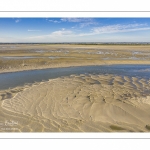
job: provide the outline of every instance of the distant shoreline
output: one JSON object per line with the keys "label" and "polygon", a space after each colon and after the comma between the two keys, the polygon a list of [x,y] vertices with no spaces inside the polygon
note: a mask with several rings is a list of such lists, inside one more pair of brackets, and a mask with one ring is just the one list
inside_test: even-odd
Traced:
{"label": "distant shoreline", "polygon": [[7,44],[9,45],[14,44],[12,45],[19,44],[17,45],[21,44],[19,45],[25,44],[29,44],[29,45],[33,44],[37,44],[44,45],[42,44],[46,45],[44,44],[49,45],[53,45],[54,44],[59,45],[59,44],[63,45],[67,44],[68,45],[120,45],[118,46],[125,45],[150,45],[150,42],[108,42],[104,43],[96,42],[97,43],[93,42],[87,42],[83,43],[85,42],[77,43],[73,43],[75,42],[69,43],[65,42],[67,43],[0,43],[0,45]]}

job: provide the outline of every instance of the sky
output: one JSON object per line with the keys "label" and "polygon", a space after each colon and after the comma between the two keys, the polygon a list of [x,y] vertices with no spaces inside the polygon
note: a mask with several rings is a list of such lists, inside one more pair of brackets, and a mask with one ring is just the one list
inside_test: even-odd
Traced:
{"label": "sky", "polygon": [[0,18],[0,43],[51,43],[72,42],[150,42],[150,18]]}

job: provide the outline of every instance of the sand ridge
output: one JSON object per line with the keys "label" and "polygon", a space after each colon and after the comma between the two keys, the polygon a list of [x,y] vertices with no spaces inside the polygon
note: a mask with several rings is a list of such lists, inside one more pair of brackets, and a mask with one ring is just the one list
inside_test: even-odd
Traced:
{"label": "sand ridge", "polygon": [[91,74],[87,75],[81,74],[83,75],[73,75],[66,77],[62,77],[54,79],[34,85],[28,87],[24,89],[12,98],[1,101],[1,110],[3,113],[3,119],[10,118],[10,114],[15,116],[14,120],[19,120],[18,125],[19,130],[14,130],[17,132],[28,132],[26,131],[33,132],[101,132],[148,132],[150,127],[150,85],[149,87],[150,81],[145,79],[139,79],[135,77],[130,78],[126,76],[120,76],[108,74],[106,75],[93,75]]}

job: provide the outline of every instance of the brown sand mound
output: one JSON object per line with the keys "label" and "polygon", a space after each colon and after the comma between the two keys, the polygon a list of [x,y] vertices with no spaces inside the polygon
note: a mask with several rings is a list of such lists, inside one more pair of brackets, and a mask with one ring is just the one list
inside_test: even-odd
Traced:
{"label": "brown sand mound", "polygon": [[10,118],[18,121],[17,130],[15,131],[30,131],[37,132],[35,131],[64,132],[108,132],[117,131],[121,132],[128,131],[135,132],[145,131],[149,131],[150,126],[150,90],[149,81],[142,79],[133,78],[110,75],[82,75],[78,76],[72,75],[69,77],[59,78],[55,79],[35,85],[20,92],[14,97],[10,99],[3,100],[2,104],[1,113],[2,115],[0,119],[3,120],[9,120]]}

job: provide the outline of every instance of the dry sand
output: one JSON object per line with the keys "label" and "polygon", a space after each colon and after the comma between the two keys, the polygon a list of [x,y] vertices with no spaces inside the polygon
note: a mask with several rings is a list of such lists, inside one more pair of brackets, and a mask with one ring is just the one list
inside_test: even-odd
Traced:
{"label": "dry sand", "polygon": [[1,122],[8,122],[14,124],[11,126],[1,126],[1,131],[4,132],[12,132],[10,131],[16,132],[20,131],[21,132],[146,132],[150,131],[150,85],[150,80],[140,79],[140,80],[134,77],[133,78],[110,75],[72,75],[68,77],[58,78],[54,79],[24,88],[21,92],[17,93],[13,98],[7,99],[1,101],[0,118]]}

